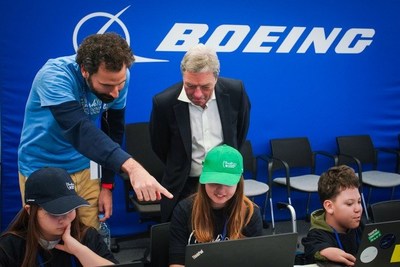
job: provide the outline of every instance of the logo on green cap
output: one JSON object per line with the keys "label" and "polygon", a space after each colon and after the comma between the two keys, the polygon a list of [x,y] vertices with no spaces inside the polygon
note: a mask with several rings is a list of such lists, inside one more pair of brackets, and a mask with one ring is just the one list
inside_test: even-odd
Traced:
{"label": "logo on green cap", "polygon": [[238,163],[226,161],[221,162],[223,163],[223,167],[226,168],[232,169],[236,168],[237,164]]}

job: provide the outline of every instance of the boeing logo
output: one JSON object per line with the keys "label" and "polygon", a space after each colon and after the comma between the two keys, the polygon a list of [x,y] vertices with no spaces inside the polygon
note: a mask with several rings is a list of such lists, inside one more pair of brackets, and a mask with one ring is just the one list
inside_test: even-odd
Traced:
{"label": "boeing logo", "polygon": [[[95,12],[87,15],[80,20],[75,27],[72,39],[73,45],[76,52],[78,48],[78,34],[83,24],[90,20],[94,18],[101,17],[105,17],[110,19],[96,32],[101,34],[106,32],[109,27],[115,22],[120,26],[125,36],[125,39],[130,46],[130,35],[128,30],[125,24],[119,19],[120,15],[124,13],[130,6],[128,6],[122,10],[115,15],[109,13],[101,12]],[[168,60],[158,59],[143,57],[139,56],[135,54],[135,58],[137,63],[146,62],[168,62]]]}
{"label": "boeing logo", "polygon": [[[325,54],[331,51],[337,54],[359,54],[372,44],[375,33],[375,29],[371,28],[351,28],[345,29],[338,27],[329,30],[322,27],[310,27],[310,28],[298,26],[293,27],[260,25],[254,33],[249,35],[251,29],[249,25],[245,25],[225,24],[217,26],[214,30],[210,30],[208,25],[203,23],[175,23],[168,32],[158,46],[155,51],[160,52],[185,52],[191,47],[201,42],[212,47],[218,52],[223,52],[230,53],[238,51],[240,46],[243,53],[293,53],[301,54],[308,53]],[[130,35],[126,26],[119,17],[131,6],[127,6],[115,15],[104,12],[95,12],[87,15],[78,22],[73,33],[73,44],[76,52],[78,48],[77,37],[80,29],[87,21],[99,17],[105,17],[109,19],[97,32],[104,33],[113,23],[117,23],[121,28],[129,45],[130,43]],[[168,60],[145,57],[135,55],[137,62],[168,62]],[[206,35],[210,37],[204,40]]]}
{"label": "boeing logo", "polygon": [[[352,28],[345,30],[341,28],[334,28],[329,32],[321,27],[314,27],[310,29],[304,27],[268,26],[260,25],[252,37],[245,43],[245,39],[248,35],[251,28],[247,25],[237,25],[225,24],[217,27],[204,44],[215,48],[217,52],[235,52],[244,42],[245,46],[242,52],[247,53],[268,53],[272,52],[281,53],[289,53],[293,51],[297,53],[302,53],[311,52],[311,46],[314,45],[314,52],[318,54],[326,54],[335,43],[333,50],[336,54],[358,54],[363,52],[373,41],[375,30],[371,28]],[[209,29],[208,24],[179,23],[175,23],[155,51],[186,51],[191,47],[199,43],[201,38],[205,36]]]}

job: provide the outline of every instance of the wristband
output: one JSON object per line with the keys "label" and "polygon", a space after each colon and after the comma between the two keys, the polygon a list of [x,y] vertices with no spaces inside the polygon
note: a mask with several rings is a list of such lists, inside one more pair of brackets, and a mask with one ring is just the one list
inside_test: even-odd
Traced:
{"label": "wristband", "polygon": [[114,188],[114,184],[110,183],[102,183],[101,186],[102,188],[109,189],[111,192]]}

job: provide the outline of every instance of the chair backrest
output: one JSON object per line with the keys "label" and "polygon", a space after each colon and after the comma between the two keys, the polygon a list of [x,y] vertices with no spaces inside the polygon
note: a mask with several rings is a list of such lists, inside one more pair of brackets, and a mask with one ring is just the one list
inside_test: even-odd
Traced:
{"label": "chair backrest", "polygon": [[164,165],[162,162],[152,150],[150,138],[149,127],[147,122],[142,122],[138,123],[133,123],[125,125],[125,135],[126,149],[129,154],[137,161],[152,175],[159,181],[161,181],[163,175],[164,169]]}
{"label": "chair backrest", "polygon": [[371,204],[371,209],[372,215],[374,222],[383,222],[387,221],[400,220],[400,200],[390,200],[388,201],[384,201]]}
{"label": "chair backrest", "polygon": [[166,223],[156,224],[151,227],[151,245],[150,243],[151,249],[151,258],[150,262],[152,267],[164,267],[169,265],[169,229],[170,223],[168,222]]}
{"label": "chair backrest", "polygon": [[243,157],[244,169],[244,176],[245,174],[245,177],[248,172],[250,174],[252,179],[256,179],[257,175],[257,160],[253,153],[252,145],[250,141],[251,140],[246,140],[242,146],[240,150],[241,153]]}
{"label": "chair backrest", "polygon": [[358,159],[361,163],[376,164],[376,154],[374,146],[372,141],[369,135],[355,135],[351,136],[342,136],[336,137],[337,145],[339,154],[339,164],[354,164],[354,161],[346,157],[340,156],[340,154],[346,154],[354,157]]}
{"label": "chair backrest", "polygon": [[[298,137],[296,138],[288,138],[272,139],[270,140],[271,152],[272,156],[280,159],[284,161],[288,164],[290,168],[295,167],[307,167],[314,168],[314,164],[313,153],[309,141],[307,137]],[[274,170],[283,168],[283,165],[278,162],[279,161],[274,161],[273,168]]]}
{"label": "chair backrest", "polygon": [[[127,152],[137,161],[153,176],[160,182],[163,176],[164,169],[164,165],[162,162],[153,151],[151,145],[149,127],[147,122],[142,122],[138,123],[125,124],[125,140]],[[125,202],[127,211],[137,211],[140,215],[140,221],[145,221],[149,220],[154,221],[160,221],[161,217],[159,201],[139,201],[134,193],[128,178],[125,178]]]}

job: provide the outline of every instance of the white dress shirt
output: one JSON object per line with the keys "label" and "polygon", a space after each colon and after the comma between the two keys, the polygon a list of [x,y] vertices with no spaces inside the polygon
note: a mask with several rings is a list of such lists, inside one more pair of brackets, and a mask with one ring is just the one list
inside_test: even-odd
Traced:
{"label": "white dress shirt", "polygon": [[202,164],[205,157],[206,153],[214,147],[223,143],[223,135],[221,121],[214,90],[204,109],[200,106],[194,105],[188,98],[183,87],[182,90],[178,98],[178,100],[189,103],[190,124],[192,136],[192,157],[191,170],[189,176],[197,177],[200,176],[202,169]]}

